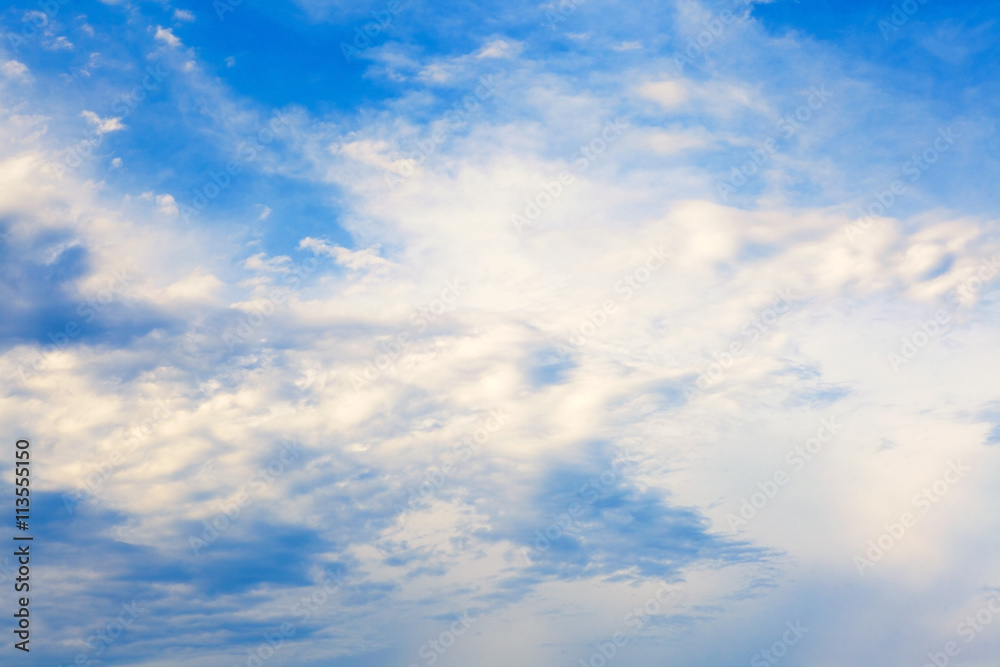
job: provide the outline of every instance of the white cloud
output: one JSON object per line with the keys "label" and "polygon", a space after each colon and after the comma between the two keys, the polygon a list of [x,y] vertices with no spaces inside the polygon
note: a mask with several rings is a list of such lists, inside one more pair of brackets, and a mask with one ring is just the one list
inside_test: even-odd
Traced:
{"label": "white cloud", "polygon": [[338,264],[354,271],[380,269],[385,269],[391,266],[391,263],[379,255],[379,246],[370,247],[355,251],[330,244],[324,240],[307,237],[300,241],[299,248],[309,249],[318,254],[326,255],[334,259]]}
{"label": "white cloud", "polygon": [[155,199],[158,209],[163,213],[167,215],[174,216],[178,215],[178,207],[173,196],[169,194],[157,195]]}
{"label": "white cloud", "polygon": [[623,52],[641,50],[643,46],[641,41],[624,41],[612,46],[612,50],[618,52]]}
{"label": "white cloud", "polygon": [[261,252],[247,258],[244,262],[244,267],[253,271],[268,273],[286,273],[291,262],[291,258],[287,256],[268,257],[266,253]]}
{"label": "white cloud", "polygon": [[22,22],[28,22],[43,27],[49,25],[49,18],[47,14],[43,12],[35,10],[25,12],[22,18]]}
{"label": "white cloud", "polygon": [[46,41],[45,44],[46,48],[53,50],[72,50],[74,47],[73,43],[68,40],[65,36],[57,36],[54,40]]}
{"label": "white cloud", "polygon": [[195,15],[190,11],[182,9],[176,9],[173,15],[174,20],[185,22],[194,22],[196,19]]}
{"label": "white cloud", "polygon": [[9,60],[0,65],[0,70],[6,77],[13,78],[27,78],[29,75],[29,68],[24,64],[15,60]]}
{"label": "white cloud", "polygon": [[422,81],[439,84],[446,83],[453,79],[453,74],[450,68],[441,64],[432,64],[420,70],[417,78]]}
{"label": "white cloud", "polygon": [[690,84],[681,79],[650,82],[642,85],[638,90],[639,94],[658,103],[665,108],[672,109],[679,107],[687,103],[691,96]]}
{"label": "white cloud", "polygon": [[698,110],[708,114],[720,116],[732,115],[743,109],[749,108],[762,113],[768,113],[770,109],[760,92],[744,84],[725,81],[710,81],[703,83],[698,83],[682,78],[669,78],[640,84],[636,90],[639,96],[654,101],[667,110],[673,110],[697,104]]}
{"label": "white cloud", "polygon": [[86,110],[80,114],[84,118],[100,132],[106,133],[124,130],[128,127],[121,123],[121,117],[115,117],[101,118],[94,112]]}
{"label": "white cloud", "polygon": [[177,47],[181,46],[181,40],[173,34],[171,29],[158,26],[157,27],[154,38],[165,43],[171,47]]}
{"label": "white cloud", "polygon": [[162,299],[171,303],[198,302],[209,304],[219,304],[218,295],[224,288],[224,283],[215,276],[199,268],[193,270],[190,274],[158,291],[154,296],[157,300]]}
{"label": "white cloud", "polygon": [[510,58],[518,55],[523,49],[523,44],[517,41],[502,39],[495,39],[482,47],[482,48],[476,55],[477,58]]}
{"label": "white cloud", "polygon": [[330,152],[336,154],[342,154],[360,163],[387,171],[398,172],[413,161],[393,157],[388,142],[376,140],[360,139],[341,144],[334,144],[329,147]]}
{"label": "white cloud", "polygon": [[653,131],[635,136],[635,140],[631,142],[633,148],[649,150],[664,155],[670,155],[693,149],[706,147],[713,143],[711,136],[702,128],[687,128],[669,132],[659,131]]}

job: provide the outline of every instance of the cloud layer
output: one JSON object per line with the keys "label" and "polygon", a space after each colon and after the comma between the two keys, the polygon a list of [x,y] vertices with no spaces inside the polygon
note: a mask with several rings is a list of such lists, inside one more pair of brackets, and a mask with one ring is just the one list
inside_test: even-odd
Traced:
{"label": "cloud layer", "polygon": [[[993,497],[1000,414],[993,375],[1000,240],[995,220],[995,18],[988,9],[921,5],[902,20],[890,6],[734,2],[428,5],[415,3],[140,4],[128,0],[82,8],[21,3],[4,12],[0,56],[0,247],[6,317],[0,327],[4,433],[31,440],[36,467],[33,532],[45,556],[37,566],[35,664],[207,665],[340,665],[765,664],[764,650],[792,665],[920,665],[953,640],[970,666],[997,654],[991,633],[959,629],[996,591]],[[8,466],[0,492],[13,494]]]}

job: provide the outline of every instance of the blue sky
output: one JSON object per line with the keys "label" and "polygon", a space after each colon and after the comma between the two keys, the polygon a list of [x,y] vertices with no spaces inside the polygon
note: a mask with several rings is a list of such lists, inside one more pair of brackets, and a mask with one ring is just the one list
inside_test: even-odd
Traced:
{"label": "blue sky", "polygon": [[[924,665],[949,649],[955,665],[989,665],[1000,650],[990,605],[999,587],[995,512],[1000,414],[995,378],[1000,241],[997,224],[998,5],[984,2],[661,2],[448,3],[318,0],[176,3],[171,0],[9,2],[0,13],[0,285],[7,311],[0,325],[4,434],[31,440],[38,473],[34,483],[35,587],[31,665],[374,667],[613,665]],[[0,562],[3,608],[11,607],[9,563]],[[12,494],[12,467],[4,462],[0,494]]]}

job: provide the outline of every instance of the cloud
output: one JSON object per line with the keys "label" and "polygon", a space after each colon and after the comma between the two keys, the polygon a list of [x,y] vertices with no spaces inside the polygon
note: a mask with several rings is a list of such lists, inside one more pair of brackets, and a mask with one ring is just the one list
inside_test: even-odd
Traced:
{"label": "cloud", "polygon": [[684,80],[664,80],[643,84],[639,89],[639,94],[658,103],[662,106],[669,109],[676,108],[685,104],[691,97],[690,87]]}
{"label": "cloud", "polygon": [[612,46],[612,50],[616,52],[623,52],[640,50],[644,47],[641,41],[625,41]]}
{"label": "cloud", "polygon": [[85,110],[81,114],[85,119],[101,133],[105,133],[119,131],[126,129],[128,127],[121,123],[121,117],[116,117],[102,118],[92,111]]}
{"label": "cloud", "polygon": [[352,270],[386,269],[392,264],[379,255],[379,246],[357,250],[350,250],[346,248],[331,245],[324,240],[307,237],[299,241],[299,248],[309,249],[316,253],[326,255],[332,258],[340,265]]}
{"label": "cloud", "polygon": [[178,208],[175,200],[173,196],[169,194],[164,194],[160,195],[157,195],[155,199],[158,209],[162,212],[168,215],[175,216],[178,214]]}
{"label": "cloud", "polygon": [[47,26],[49,23],[49,16],[44,12],[32,10],[24,13],[21,21],[30,22],[40,25],[38,26]]}
{"label": "cloud", "polygon": [[705,113],[716,115],[732,114],[737,109],[745,108],[767,113],[769,108],[758,92],[742,84],[725,81],[716,81],[700,84],[681,78],[646,82],[637,88],[637,93],[642,97],[654,101],[665,109],[674,110],[680,109],[692,103],[697,103]]}
{"label": "cloud", "polygon": [[340,144],[332,144],[329,148],[330,152],[337,154],[342,154],[365,165],[376,167],[385,171],[398,172],[406,165],[410,164],[410,160],[391,157],[390,146],[386,141],[362,139]]}
{"label": "cloud", "polygon": [[187,22],[194,22],[196,19],[195,15],[190,11],[182,9],[175,9],[173,16],[174,20],[178,21]]}
{"label": "cloud", "polygon": [[[996,502],[991,477],[972,472],[871,570],[859,578],[850,559],[961,458],[987,471],[997,450],[995,382],[983,362],[995,356],[997,277],[989,277],[1000,242],[993,223],[992,99],[981,69],[945,103],[909,96],[903,67],[852,60],[851,43],[770,36],[765,16],[729,27],[707,56],[678,75],[668,45],[685,43],[668,16],[644,6],[579,6],[566,21],[546,26],[545,10],[511,7],[495,15],[426,6],[368,64],[310,60],[316,34],[329,43],[330,25],[300,25],[273,7],[240,15],[288,48],[269,64],[280,81],[205,76],[222,58],[194,34],[191,52],[162,54],[169,85],[129,114],[129,134],[113,144],[91,146],[95,158],[84,169],[57,169],[61,122],[85,109],[112,109],[107,90],[131,90],[149,62],[143,8],[99,25],[135,50],[122,49],[89,79],[32,61],[31,77],[61,87],[71,105],[14,85],[18,99],[0,110],[0,291],[10,315],[0,327],[0,370],[8,380],[0,417],[7,432],[32,434],[48,488],[37,496],[38,537],[50,547],[52,597],[38,616],[51,620],[40,660],[65,664],[133,600],[146,609],[101,658],[110,664],[159,665],[169,647],[182,644],[192,666],[241,663],[284,621],[296,626],[275,659],[298,665],[424,663],[420,654],[467,609],[475,630],[456,639],[446,658],[456,664],[577,664],[617,632],[628,633],[628,665],[745,663],[793,619],[814,628],[789,658],[803,663],[888,664],[936,633],[944,639],[974,605],[997,526],[970,510]],[[976,99],[982,118],[954,122],[961,142],[894,195],[893,179],[951,121],[954,100]],[[632,633],[628,613],[644,609],[663,578],[684,589]],[[380,8],[327,3],[311,17],[365,22]],[[716,183],[757,155],[730,203],[716,196]],[[858,222],[853,201],[876,201],[883,207],[858,237],[844,232]],[[125,129],[121,117],[84,111],[91,136]],[[890,642],[865,640],[865,628],[889,617],[904,629]],[[473,91],[500,64],[507,73],[494,97],[477,99]],[[810,108],[806,91],[823,80],[836,95],[823,109]],[[196,187],[212,200],[189,219],[179,213]],[[809,109],[788,137],[774,123]],[[891,368],[887,355],[908,354],[902,368]],[[711,17],[691,4],[693,26]],[[336,590],[323,577],[344,573]]]}
{"label": "cloud", "polygon": [[46,48],[53,50],[72,50],[74,47],[73,43],[68,40],[65,36],[59,36],[54,39],[45,43]]}
{"label": "cloud", "polygon": [[158,40],[163,42],[169,46],[175,48],[181,46],[181,40],[173,34],[172,30],[168,28],[164,28],[158,25],[154,37]]}
{"label": "cloud", "polygon": [[0,65],[0,69],[6,77],[13,78],[27,78],[29,75],[29,70],[27,66],[20,62],[15,60],[9,60]]}
{"label": "cloud", "polygon": [[519,42],[502,39],[495,39],[482,47],[482,48],[476,55],[477,58],[508,58],[516,56],[523,50],[523,45]]}
{"label": "cloud", "polygon": [[671,155],[694,149],[703,148],[712,144],[714,140],[703,128],[689,128],[672,132],[652,131],[645,134],[635,143],[641,143],[644,148],[663,155]]}

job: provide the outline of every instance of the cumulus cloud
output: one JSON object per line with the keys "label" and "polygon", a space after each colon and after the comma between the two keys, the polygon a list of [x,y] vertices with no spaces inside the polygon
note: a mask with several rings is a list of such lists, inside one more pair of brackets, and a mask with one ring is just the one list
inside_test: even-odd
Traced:
{"label": "cumulus cloud", "polygon": [[169,194],[163,194],[155,196],[155,201],[159,210],[167,215],[176,216],[178,213],[178,208],[175,200],[173,196]]}
{"label": "cumulus cloud", "polygon": [[2,71],[5,76],[12,78],[26,78],[29,74],[29,68],[24,64],[15,60],[9,60],[0,65],[0,71]]}
{"label": "cumulus cloud", "polygon": [[177,47],[181,46],[181,40],[175,36],[170,28],[164,28],[161,26],[157,26],[154,37],[155,39],[163,42],[171,47]]}

